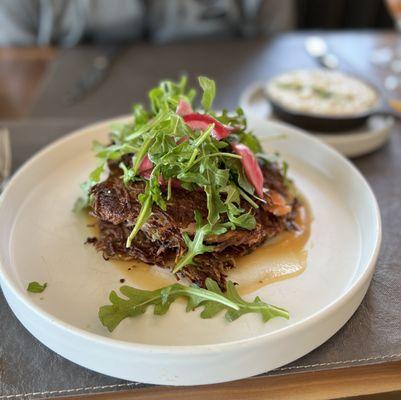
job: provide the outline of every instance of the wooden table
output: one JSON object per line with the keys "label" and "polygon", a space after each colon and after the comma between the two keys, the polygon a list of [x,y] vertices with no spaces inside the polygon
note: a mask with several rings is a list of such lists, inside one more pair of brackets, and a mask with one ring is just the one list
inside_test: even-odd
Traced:
{"label": "wooden table", "polygon": [[[387,363],[378,365],[348,368],[329,371],[301,373],[289,376],[258,377],[236,382],[211,386],[180,388],[150,388],[137,390],[133,393],[125,392],[111,395],[103,394],[90,396],[87,398],[106,399],[126,399],[130,398],[143,399],[199,399],[207,397],[211,399],[327,399],[381,393],[373,398],[387,399],[401,399],[401,393],[393,393],[401,390],[401,363]],[[0,119],[20,118],[29,115],[32,108],[43,93],[43,83],[47,72],[59,55],[56,49],[0,49]],[[327,38],[333,50],[341,56],[345,69],[353,70],[380,85],[387,71],[372,66],[367,61],[369,53],[373,48],[396,43],[396,36],[391,33],[355,33],[328,33]],[[283,59],[293,63],[298,54],[293,50],[296,43],[299,49],[305,34],[293,34],[275,38],[266,43],[266,53],[263,59],[271,63],[272,70],[279,69]],[[393,93],[391,97],[401,97],[400,93]],[[269,63],[265,70],[269,70]]]}
{"label": "wooden table", "polygon": [[56,54],[55,49],[45,48],[5,48],[0,50],[0,118],[20,118],[27,114],[33,102],[46,70]]}
{"label": "wooden table", "polygon": [[397,400],[401,398],[401,363],[393,363],[374,366],[349,368],[331,371],[300,373],[292,376],[258,377],[222,384],[183,388],[148,388],[135,390],[135,394],[128,392],[87,396],[86,399],[101,400],[126,400],[130,399],[141,400],[155,399],[172,400],[199,400],[207,398],[209,400],[238,400],[242,399],[251,400],[319,400],[347,398],[351,396],[361,396],[365,400],[369,399],[386,400]]}

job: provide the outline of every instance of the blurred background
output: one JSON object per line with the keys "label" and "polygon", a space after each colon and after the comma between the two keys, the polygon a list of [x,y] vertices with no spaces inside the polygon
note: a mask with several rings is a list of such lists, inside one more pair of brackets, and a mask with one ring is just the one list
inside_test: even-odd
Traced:
{"label": "blurred background", "polygon": [[2,46],[16,45],[21,46],[35,45],[39,46],[50,45],[73,46],[79,43],[103,43],[130,42],[134,40],[148,40],[160,43],[206,37],[248,37],[288,30],[305,29],[349,29],[388,28],[392,26],[392,21],[385,3],[379,0],[282,0],[171,0],[167,2],[162,0],[116,0],[112,2],[105,0],[2,0],[0,7],[0,18],[2,25],[0,40]]}
{"label": "blurred background", "polygon": [[303,40],[312,32],[325,35],[325,40],[341,60],[341,68],[365,75],[374,75],[380,85],[387,80],[387,89],[398,91],[398,75],[401,70],[401,62],[396,54],[398,38],[389,31],[393,29],[400,11],[398,1],[368,0],[182,0],[18,0],[1,0],[0,8],[0,118],[45,117],[77,116],[98,118],[121,114],[129,111],[131,102],[144,100],[148,89],[162,78],[175,78],[185,72],[191,77],[201,73],[217,79],[217,83],[226,90],[219,92],[216,106],[234,107],[241,92],[253,79],[263,80],[284,69],[316,65],[304,51]]}

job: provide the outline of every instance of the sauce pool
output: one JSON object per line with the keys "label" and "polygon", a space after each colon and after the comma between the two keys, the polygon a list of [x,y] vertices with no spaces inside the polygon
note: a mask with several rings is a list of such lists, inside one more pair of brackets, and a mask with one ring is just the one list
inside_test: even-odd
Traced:
{"label": "sauce pool", "polygon": [[[238,283],[237,289],[241,295],[251,293],[273,282],[291,278],[301,274],[306,269],[308,252],[306,246],[310,236],[310,229],[312,218],[310,209],[303,198],[303,205],[300,209],[296,221],[300,231],[284,232],[276,238],[269,241],[248,255],[236,258],[236,268],[228,272],[228,280]],[[124,284],[130,285],[147,290],[154,290],[178,282],[168,269],[150,265],[137,261],[126,261],[108,260],[112,265],[120,271],[120,278],[124,280]],[[94,224],[96,220],[90,216],[87,223],[96,237],[98,231]],[[186,285],[190,282],[182,282]]]}
{"label": "sauce pool", "polygon": [[309,206],[305,205],[300,208],[296,221],[300,230],[295,232],[284,232],[274,239],[265,243],[265,244],[248,255],[240,257],[236,260],[236,267],[228,273],[228,279],[238,283],[238,290],[240,294],[247,294],[255,291],[271,283],[282,280],[291,278],[301,274],[306,269],[308,252],[306,246],[310,236],[310,227],[312,218]]}

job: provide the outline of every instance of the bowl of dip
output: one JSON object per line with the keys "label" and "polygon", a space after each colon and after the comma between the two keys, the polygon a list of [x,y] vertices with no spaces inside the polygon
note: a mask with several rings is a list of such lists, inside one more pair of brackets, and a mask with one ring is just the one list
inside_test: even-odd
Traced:
{"label": "bowl of dip", "polygon": [[272,106],[273,112],[282,120],[308,130],[326,132],[346,131],[357,127],[365,123],[369,116],[380,111],[381,99],[377,90],[369,84],[355,77],[336,71],[316,69],[290,71],[279,75],[271,79],[265,86],[265,93]]}

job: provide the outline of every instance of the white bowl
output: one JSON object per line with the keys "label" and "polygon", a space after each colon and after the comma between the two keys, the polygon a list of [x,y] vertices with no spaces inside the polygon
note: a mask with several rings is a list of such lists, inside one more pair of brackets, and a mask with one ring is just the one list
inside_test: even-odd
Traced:
{"label": "white bowl", "polygon": [[[190,385],[215,383],[248,377],[282,366],[308,353],[332,336],[351,316],[362,301],[371,279],[379,249],[381,236],[379,211],[374,195],[364,178],[346,159],[316,139],[288,126],[262,121],[253,122],[253,129],[263,140],[265,147],[271,151],[279,151],[290,164],[290,174],[310,203],[314,216],[311,237],[307,245],[309,263],[303,275],[266,286],[250,296],[259,295],[266,301],[290,310],[290,321],[277,318],[263,325],[258,315],[246,315],[229,324],[220,314],[211,320],[201,320],[197,312],[185,313],[183,304],[175,303],[167,315],[158,318],[149,312],[135,319],[127,319],[111,334],[98,322],[97,309],[108,302],[108,293],[120,286],[121,271],[105,260],[90,246],[82,245],[89,233],[84,221],[71,212],[72,205],[79,192],[78,186],[96,164],[90,149],[92,139],[106,141],[110,120],[82,129],[51,144],[26,163],[13,177],[0,200],[0,281],[5,296],[15,315],[30,332],[44,344],[67,359],[98,372],[125,379],[157,384]],[[48,282],[48,288],[40,295],[26,292],[27,282],[33,281]],[[285,135],[285,139],[273,139],[278,135]]]}

